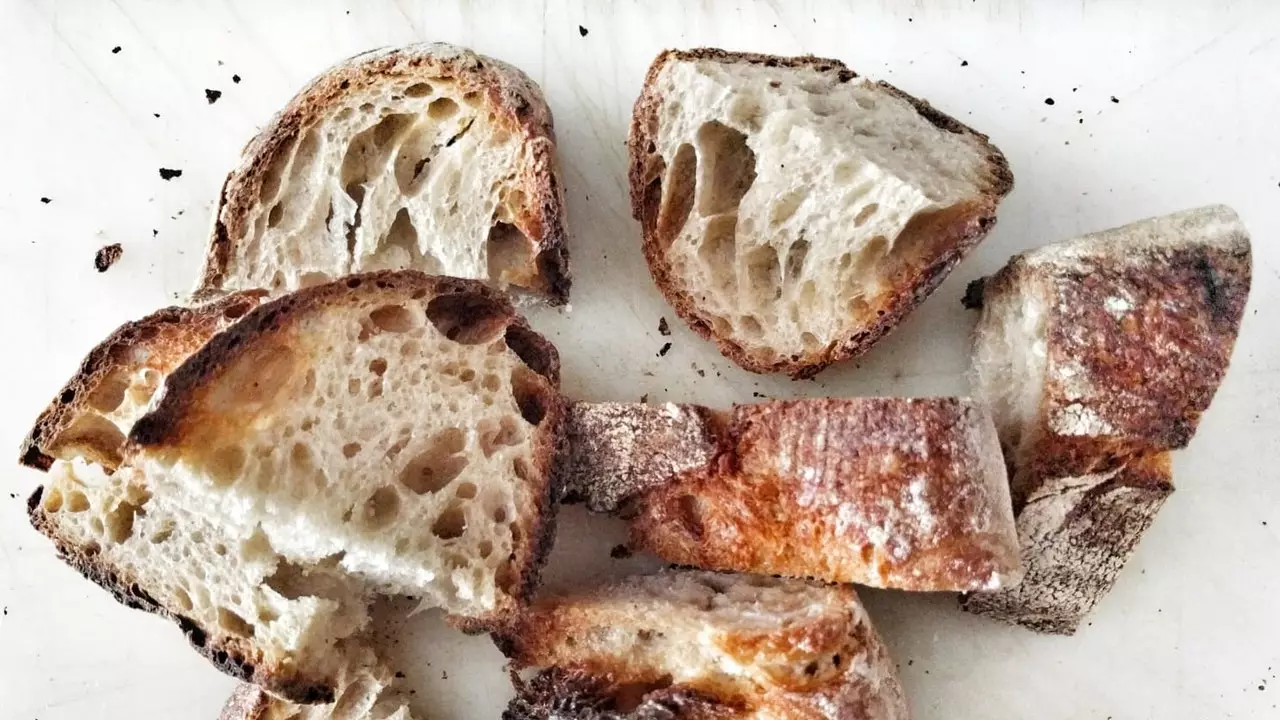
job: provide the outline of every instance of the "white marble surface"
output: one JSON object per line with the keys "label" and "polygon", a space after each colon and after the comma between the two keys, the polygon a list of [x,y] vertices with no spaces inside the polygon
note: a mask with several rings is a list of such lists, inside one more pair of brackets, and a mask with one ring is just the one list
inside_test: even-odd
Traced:
{"label": "white marble surface", "polygon": [[[15,450],[29,423],[92,345],[118,324],[174,300],[192,285],[215,192],[242,144],[306,79],[334,61],[374,46],[431,38],[461,43],[516,64],[543,85],[555,115],[569,205],[576,281],[572,315],[538,314],[533,321],[560,345],[567,391],[591,399],[696,400],[720,405],[765,396],[963,392],[968,317],[957,302],[965,282],[998,267],[1015,250],[1187,206],[1223,201],[1236,207],[1256,238],[1253,294],[1231,371],[1191,448],[1176,456],[1177,491],[1089,626],[1073,639],[1040,637],[958,613],[951,597],[866,592],[868,605],[900,664],[917,718],[927,720],[1280,718],[1280,558],[1280,329],[1268,313],[1278,301],[1280,257],[1280,4],[1265,0],[793,2],[308,2],[0,2],[0,297],[4,332],[0,445]],[[623,139],[646,64],[662,47],[698,45],[832,56],[926,98],[991,136],[1008,156],[1018,181],[994,232],[919,311],[866,358],[802,383],[756,377],[732,367],[679,323],[647,278],[626,199]],[[51,546],[24,521],[24,501],[41,476],[11,464],[0,507],[0,720],[212,719],[233,684],[189,650],[174,626],[120,606],[56,561]],[[419,711],[429,718],[495,718],[509,691],[493,648],[483,639],[461,639],[426,617],[411,642]],[[551,581],[561,585],[615,569],[607,558],[618,528],[571,512],[559,541]],[[113,241],[124,245],[124,258],[105,275],[93,271],[94,250]],[[673,320],[672,351],[659,359],[658,319]],[[182,177],[163,182],[160,167],[182,169]],[[211,106],[205,88],[224,93]]]}

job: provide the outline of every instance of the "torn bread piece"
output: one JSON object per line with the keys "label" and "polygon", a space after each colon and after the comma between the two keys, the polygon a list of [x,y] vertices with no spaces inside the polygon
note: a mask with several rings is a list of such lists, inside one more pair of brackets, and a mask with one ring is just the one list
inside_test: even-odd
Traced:
{"label": "torn bread piece", "polygon": [[567,303],[570,285],[563,191],[555,164],[555,142],[551,113],[538,86],[516,67],[440,42],[365,52],[331,68],[308,84],[246,147],[240,164],[228,177],[221,193],[205,264],[194,296],[201,298],[237,289],[264,288],[278,294],[354,272],[409,268],[432,274],[484,280],[496,287],[525,289],[555,304]]}
{"label": "torn bread piece", "polygon": [[218,720],[415,720],[409,708],[408,692],[400,685],[399,677],[378,662],[371,650],[365,649],[358,653],[352,653],[339,678],[334,702],[326,705],[301,705],[273,696],[257,686],[246,684],[238,686],[223,707]]}
{"label": "torn bread piece", "polygon": [[[1172,486],[1164,453],[1187,445],[1227,370],[1252,280],[1250,238],[1235,212],[1223,206],[1209,206],[1146,220],[1023,253],[969,294],[981,298],[982,314],[975,332],[972,380],[974,391],[992,411],[1010,468],[1013,504],[1018,515],[1029,579],[1015,594],[1003,599],[973,597],[965,603],[969,609],[1052,632],[1072,633],[1083,616],[1104,594]],[[1084,598],[1057,587],[1069,571]]]}
{"label": "torn bread piece", "polygon": [[22,465],[48,471],[56,459],[82,458],[112,471],[119,465],[121,448],[135,420],[142,415],[165,377],[218,332],[229,326],[262,301],[263,291],[246,291],[226,296],[214,302],[190,308],[170,307],[121,326],[90,352],[73,375],[38,418],[19,451]]}
{"label": "torn bread piece", "polygon": [[148,412],[134,424],[119,467],[109,476],[98,466],[64,464],[69,473],[36,492],[29,506],[34,525],[52,539],[68,562],[128,604],[174,618],[194,646],[225,671],[298,703],[331,702],[346,660],[368,619],[367,604],[373,595],[413,595],[425,606],[441,607],[465,630],[480,631],[507,618],[531,592],[550,540],[552,519],[550,467],[563,411],[558,392],[558,359],[552,346],[530,330],[505,298],[477,282],[431,277],[408,271],[367,274],[307,289],[260,306],[206,344],[171,374]]}
{"label": "torn bread piece", "polygon": [[862,78],[835,59],[787,57],[698,49],[663,51],[651,65],[635,107],[628,141],[632,211],[643,230],[643,250],[657,285],[685,322],[746,370],[810,377],[832,363],[864,353],[935,289],[959,261],[994,226],[998,202],[1011,190],[1014,180],[1004,156],[984,136],[891,85]]}
{"label": "torn bread piece", "polygon": [[1018,582],[1020,570],[1005,468],[991,418],[974,402],[960,398],[858,398],[799,400],[736,406],[725,413],[694,406],[574,403],[566,426],[579,435],[559,460],[567,496],[584,498],[592,509],[617,512],[631,519],[631,544],[676,564],[712,569],[786,575],[917,591],[966,591],[1004,587]]}
{"label": "torn bread piece", "polygon": [[670,569],[651,575],[631,577],[581,594],[540,598],[495,638],[516,669],[538,668],[543,673],[518,685],[518,695],[504,715],[504,720],[594,720],[639,718],[762,718],[891,720],[908,718],[906,704],[890,658],[852,589],[795,579]]}

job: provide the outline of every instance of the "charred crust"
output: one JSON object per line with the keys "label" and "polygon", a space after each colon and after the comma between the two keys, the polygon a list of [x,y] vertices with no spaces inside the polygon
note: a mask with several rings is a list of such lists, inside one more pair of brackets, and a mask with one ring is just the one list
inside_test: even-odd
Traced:
{"label": "charred crust", "polygon": [[982,309],[984,302],[984,291],[987,280],[986,277],[980,277],[968,283],[961,301],[963,308],[970,310],[978,310]]}
{"label": "charred crust", "polygon": [[820,72],[836,72],[841,83],[858,76],[838,60],[813,57],[777,57],[759,54],[730,52],[712,48],[688,50],[665,50],[653,62],[647,72],[642,92],[635,102],[628,138],[629,167],[628,172],[632,213],[642,226],[642,250],[656,285],[677,313],[696,334],[717,345],[721,353],[745,369],[758,373],[784,373],[797,380],[810,378],[833,364],[861,355],[892,330],[942,282],[952,269],[994,227],[996,205],[1013,187],[1014,179],[1006,158],[985,136],[927,103],[881,81],[877,86],[909,104],[927,121],[943,131],[966,136],[981,149],[990,178],[982,197],[956,209],[965,213],[933,235],[934,246],[941,249],[925,264],[895,283],[900,290],[891,294],[874,322],[831,346],[814,352],[765,360],[730,338],[717,336],[692,295],[678,288],[657,235],[665,163],[654,146],[663,99],[652,90],[662,69],[673,60],[709,60],[719,62],[744,62],[772,67],[811,67]]}

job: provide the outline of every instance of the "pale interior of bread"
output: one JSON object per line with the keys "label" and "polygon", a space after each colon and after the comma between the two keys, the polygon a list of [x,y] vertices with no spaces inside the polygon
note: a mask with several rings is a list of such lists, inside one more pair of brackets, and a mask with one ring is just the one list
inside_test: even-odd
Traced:
{"label": "pale interior of bread", "polygon": [[511,131],[480,91],[464,91],[453,79],[396,77],[344,92],[322,109],[320,119],[299,131],[292,145],[279,153],[269,168],[256,203],[245,216],[246,236],[234,242],[223,290],[257,287],[288,291],[351,273],[384,269],[415,269],[426,273],[492,281],[500,285],[529,276],[534,250],[532,241],[518,230],[514,220],[533,200],[521,188],[517,173],[524,142],[520,133]]}
{"label": "pale interior of bread", "polygon": [[[660,680],[660,684],[685,684],[729,692],[758,692],[758,688],[823,683],[844,672],[856,658],[841,656],[848,638],[850,613],[860,613],[832,588],[794,579],[690,571],[672,571],[629,578],[577,602],[568,601],[567,628],[555,628],[566,634],[541,664],[598,671],[605,667],[623,682]],[[846,636],[818,631],[806,642],[787,642],[787,635],[803,636],[805,628],[833,625],[845,630]]]}
{"label": "pale interior of bread", "polygon": [[1035,443],[1043,406],[1048,359],[1047,350],[1047,330],[1050,310],[1045,288],[1031,279],[1022,278],[1015,282],[1002,284],[999,292],[986,292],[981,319],[976,329],[972,375],[973,391],[990,410],[1006,457],[1012,459],[1015,469],[1014,486],[1021,484],[1016,472]]}
{"label": "pale interior of bread", "polygon": [[398,677],[378,661],[371,650],[363,649],[350,655],[338,681],[334,703],[325,705],[300,705],[267,696],[268,703],[261,720],[414,720],[409,707],[409,698]]}
{"label": "pale interior of bread", "polygon": [[989,181],[988,162],[971,138],[937,129],[905,101],[862,78],[839,83],[836,71],[820,72],[808,66],[787,68],[708,60],[671,61],[657,75],[654,92],[662,98],[655,146],[667,165],[658,228],[678,289],[690,295],[715,332],[764,358],[800,355],[822,350],[875,323],[877,298],[894,290],[890,271],[929,243],[911,224],[980,195]]}

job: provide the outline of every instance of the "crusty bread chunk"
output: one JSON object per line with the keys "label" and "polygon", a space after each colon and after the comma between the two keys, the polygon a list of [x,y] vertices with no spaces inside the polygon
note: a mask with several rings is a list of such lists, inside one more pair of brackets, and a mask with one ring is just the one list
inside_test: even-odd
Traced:
{"label": "crusty bread chunk", "polygon": [[629,137],[631,204],[643,231],[644,252],[658,287],[693,330],[717,343],[722,353],[749,370],[809,377],[834,362],[863,353],[919,304],[994,224],[996,205],[1014,181],[1003,155],[980,134],[892,86],[863,79],[836,60],[808,57],[789,58],[700,49],[662,52],[650,68],[635,108]]}
{"label": "crusty bread chunk", "polygon": [[[736,406],[726,413],[695,407],[575,403],[567,425],[580,435],[562,454],[563,483],[571,497],[581,497],[594,509],[613,510],[631,519],[631,543],[674,563],[709,569],[766,573],[919,591],[963,591],[1004,587],[1017,582],[1020,570],[1005,468],[992,420],[979,405],[962,398],[859,398],[801,400]],[[655,416],[673,424],[655,423]]]}
{"label": "crusty bread chunk", "polygon": [[169,307],[120,327],[88,354],[76,372],[39,417],[19,451],[21,464],[47,471],[56,459],[82,458],[112,471],[119,464],[121,449],[134,421],[142,415],[165,377],[213,336],[256,306],[264,296],[260,290],[235,293],[205,305],[189,308]]}
{"label": "crusty bread chunk", "polygon": [[398,677],[378,662],[372,651],[366,649],[359,653],[352,653],[339,678],[334,703],[322,705],[300,705],[271,695],[259,687],[249,684],[239,685],[223,707],[218,720],[413,720],[405,690],[399,686]]}
{"label": "crusty bread chunk", "polygon": [[852,589],[799,580],[672,569],[648,576],[636,576],[578,595],[540,598],[496,639],[515,667],[549,669],[522,688],[504,716],[506,720],[637,718],[760,718],[876,720],[905,719],[909,715],[891,660]]}
{"label": "crusty bread chunk", "polygon": [[570,284],[564,220],[564,200],[555,165],[552,117],[539,88],[523,72],[502,62],[444,43],[424,43],[364,53],[333,67],[312,81],[246,146],[239,166],[231,172],[222,190],[205,266],[195,292],[198,297],[249,287],[284,292],[354,272],[408,268],[434,274],[485,280],[496,286],[528,289],[559,305],[567,301]]}
{"label": "crusty bread chunk", "polygon": [[[968,608],[1047,631],[1069,633],[1105,592],[1172,487],[1165,452],[1186,446],[1226,372],[1252,279],[1249,236],[1233,210],[1213,205],[1154,218],[1023,253],[968,294],[982,302],[982,315],[975,332],[972,380],[975,393],[991,408],[1011,470],[1013,497],[1029,578],[1016,593],[1003,599],[970,599]],[[1063,592],[1059,585],[1069,574],[1076,579],[1076,592]]]}
{"label": "crusty bread chunk", "polygon": [[530,330],[504,297],[478,283],[403,271],[360,275],[295,293],[258,307],[200,349],[172,373],[148,412],[133,425],[121,464],[112,475],[94,466],[72,465],[31,500],[32,521],[73,565],[126,602],[175,618],[193,644],[229,673],[300,703],[328,702],[368,616],[366,604],[374,594],[409,595],[451,614],[463,629],[481,630],[508,617],[531,591],[551,533],[550,465],[563,412],[557,389],[558,359],[552,346]]}

